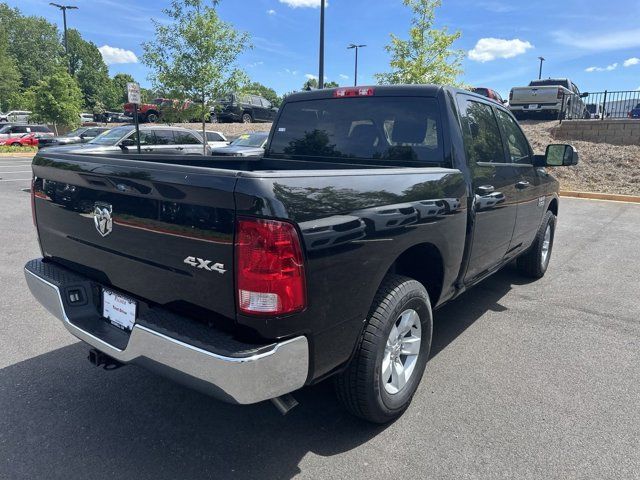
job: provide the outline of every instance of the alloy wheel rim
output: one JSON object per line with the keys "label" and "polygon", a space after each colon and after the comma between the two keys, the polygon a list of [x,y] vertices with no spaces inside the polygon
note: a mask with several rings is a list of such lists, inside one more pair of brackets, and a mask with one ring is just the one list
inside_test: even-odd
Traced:
{"label": "alloy wheel rim", "polygon": [[412,309],[407,309],[399,315],[390,332],[386,343],[381,370],[381,380],[387,393],[394,395],[402,391],[410,379],[415,369],[419,355],[421,343],[421,322],[418,313]]}
{"label": "alloy wheel rim", "polygon": [[546,266],[549,257],[551,242],[551,225],[547,225],[545,232],[542,246],[542,250],[541,261],[542,267]]}

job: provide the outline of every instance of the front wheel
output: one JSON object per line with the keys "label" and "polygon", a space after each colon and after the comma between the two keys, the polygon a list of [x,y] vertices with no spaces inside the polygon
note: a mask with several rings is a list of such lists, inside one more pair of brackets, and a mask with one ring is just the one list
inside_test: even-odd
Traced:
{"label": "front wheel", "polygon": [[536,235],[533,243],[529,249],[517,259],[517,266],[521,273],[526,276],[537,279],[542,278],[545,274],[548,267],[552,250],[556,224],[556,218],[552,211],[547,211],[543,219],[543,221]]}
{"label": "front wheel", "polygon": [[151,123],[155,123],[157,122],[159,118],[158,114],[154,113],[148,113],[146,117],[146,122]]}
{"label": "front wheel", "polygon": [[370,422],[382,424],[396,419],[407,409],[417,389],[426,366],[431,344],[433,319],[428,293],[423,285],[415,280],[397,275],[388,275],[375,296],[368,320],[354,357],[345,371],[336,376],[335,385],[338,398],[351,413]]}
{"label": "front wheel", "polygon": [[249,123],[253,123],[253,118],[251,114],[249,113],[244,113],[242,116],[242,123],[246,123],[245,124]]}

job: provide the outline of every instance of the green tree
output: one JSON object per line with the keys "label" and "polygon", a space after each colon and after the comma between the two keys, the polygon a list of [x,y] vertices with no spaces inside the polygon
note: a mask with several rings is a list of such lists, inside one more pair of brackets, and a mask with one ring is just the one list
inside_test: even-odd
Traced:
{"label": "green tree", "polygon": [[20,73],[23,89],[29,88],[45,77],[54,73],[63,62],[63,49],[60,41],[60,37],[57,27],[40,17],[30,16],[23,16],[18,9],[11,8],[5,3],[0,3],[0,21],[1,29],[5,31],[8,39],[8,53],[18,60],[17,67]]}
{"label": "green tree", "polygon": [[112,84],[107,67],[100,52],[95,44],[84,40],[76,29],[68,29],[69,69],[82,91],[84,106],[90,110],[104,110],[105,106],[111,103],[113,93]]}
{"label": "green tree", "polygon": [[378,84],[437,84],[460,85],[456,78],[463,73],[461,65],[464,55],[462,50],[452,48],[453,43],[462,35],[459,31],[449,35],[446,27],[439,29],[434,28],[435,20],[435,9],[441,5],[441,0],[403,0],[404,5],[410,8],[413,14],[408,40],[402,39],[391,33],[391,42],[386,48],[387,52],[391,54],[391,72],[375,74]]}
{"label": "green tree", "polygon": [[[309,78],[303,85],[302,90],[304,90],[317,89],[319,84],[317,79],[315,78]],[[335,88],[340,87],[338,83],[334,81],[325,81],[324,84],[324,88]]]}
{"label": "green tree", "polygon": [[151,79],[155,87],[181,91],[184,97],[198,101],[200,111],[198,116],[202,121],[202,131],[204,136],[206,118],[209,116],[208,102],[228,92],[234,91],[247,77],[237,66],[237,58],[248,46],[248,34],[237,31],[232,25],[219,19],[216,9],[219,0],[172,0],[169,7],[163,11],[170,21],[161,23],[153,20],[155,31],[155,40],[143,43],[143,62],[152,69]]}
{"label": "green tree", "polygon": [[34,117],[41,121],[51,123],[55,126],[62,125],[72,128],[77,127],[80,123],[80,114],[82,110],[82,93],[77,83],[64,69],[60,68],[58,71],[40,81],[32,88],[30,93],[33,97],[33,109]]}
{"label": "green tree", "polygon": [[114,110],[122,108],[123,104],[128,102],[126,87],[127,87],[127,83],[134,83],[135,79],[131,75],[123,73],[117,73],[111,80],[111,98],[107,108]]}
{"label": "green tree", "polygon": [[8,39],[5,31],[0,30],[0,111],[7,111],[14,107],[17,107],[20,95],[21,83],[21,79],[16,60],[8,51]]}
{"label": "green tree", "polygon": [[258,82],[252,82],[243,87],[243,92],[249,94],[259,95],[268,100],[274,107],[279,108],[282,102],[282,98],[279,96],[275,90],[262,84]]}

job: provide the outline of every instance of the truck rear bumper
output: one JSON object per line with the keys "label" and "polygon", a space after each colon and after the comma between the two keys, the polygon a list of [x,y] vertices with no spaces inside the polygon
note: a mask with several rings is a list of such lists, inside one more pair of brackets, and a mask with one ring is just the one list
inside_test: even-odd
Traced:
{"label": "truck rear bumper", "polygon": [[[38,259],[30,261],[25,267],[25,278],[32,294],[49,312],[62,321],[67,330],[78,338],[122,363],[137,364],[168,377],[185,385],[230,403],[249,404],[277,397],[301,388],[306,382],[309,365],[309,349],[306,337],[301,336],[282,342],[259,346],[230,341],[221,333],[224,353],[215,351],[215,345],[204,348],[176,338],[142,323],[135,323],[124,348],[119,348],[93,332],[76,324],[70,317],[74,308],[64,299],[69,289],[87,284],[87,297],[92,298],[90,290],[97,287],[95,283],[55,264]],[[100,322],[101,329],[113,327],[96,312],[90,322]],[[91,311],[91,300],[85,306],[83,312]],[[86,314],[81,325],[87,325]],[[234,351],[229,351],[229,344],[233,345]]]}

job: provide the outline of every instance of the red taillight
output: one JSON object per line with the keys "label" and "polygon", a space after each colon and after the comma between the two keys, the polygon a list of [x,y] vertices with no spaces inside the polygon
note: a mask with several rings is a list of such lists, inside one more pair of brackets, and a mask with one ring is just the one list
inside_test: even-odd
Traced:
{"label": "red taillight", "polygon": [[557,99],[562,99],[564,96],[564,94],[562,89],[558,89],[557,94]]}
{"label": "red taillight", "polygon": [[306,305],[304,262],[299,236],[293,225],[281,221],[247,218],[240,218],[237,222],[235,249],[236,257],[236,278],[238,301],[238,307],[241,313],[255,315],[280,315],[292,313],[304,309]]}
{"label": "red taillight", "polygon": [[352,88],[339,88],[335,90],[333,96],[339,98],[346,97],[369,96],[374,96],[374,88],[370,87],[354,87]]}

